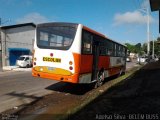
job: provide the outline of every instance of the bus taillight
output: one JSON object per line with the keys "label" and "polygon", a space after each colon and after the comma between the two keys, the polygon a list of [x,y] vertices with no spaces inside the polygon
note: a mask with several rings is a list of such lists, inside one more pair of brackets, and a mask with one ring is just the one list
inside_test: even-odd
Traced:
{"label": "bus taillight", "polygon": [[68,68],[71,70],[73,70],[73,67],[71,66]]}
{"label": "bus taillight", "polygon": [[69,61],[69,65],[72,65],[74,63],[71,61]]}
{"label": "bus taillight", "polygon": [[34,58],[34,61],[38,60],[36,59],[38,58]]}
{"label": "bus taillight", "polygon": [[53,57],[53,53],[50,53],[50,56]]}

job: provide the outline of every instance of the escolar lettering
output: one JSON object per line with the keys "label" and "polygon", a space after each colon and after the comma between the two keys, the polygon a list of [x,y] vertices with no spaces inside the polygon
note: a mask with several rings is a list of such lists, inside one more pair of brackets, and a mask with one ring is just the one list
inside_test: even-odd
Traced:
{"label": "escolar lettering", "polygon": [[54,62],[61,62],[61,59],[59,58],[53,58],[47,57],[43,57],[43,61]]}

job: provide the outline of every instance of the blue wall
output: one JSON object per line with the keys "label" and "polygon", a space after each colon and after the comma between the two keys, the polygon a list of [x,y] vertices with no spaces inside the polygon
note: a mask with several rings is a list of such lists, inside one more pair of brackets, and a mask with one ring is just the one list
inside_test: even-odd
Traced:
{"label": "blue wall", "polygon": [[29,55],[30,51],[29,49],[23,48],[11,48],[7,49],[9,50],[9,62],[10,66],[12,66],[16,65],[16,60],[22,55]]}

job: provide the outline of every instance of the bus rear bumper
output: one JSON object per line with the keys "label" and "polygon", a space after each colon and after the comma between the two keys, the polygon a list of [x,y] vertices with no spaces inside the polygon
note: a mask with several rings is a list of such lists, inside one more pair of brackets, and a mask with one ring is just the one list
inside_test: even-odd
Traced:
{"label": "bus rear bumper", "polygon": [[36,70],[32,69],[32,76],[35,77],[47,78],[48,79],[60,81],[64,82],[77,83],[79,82],[78,78],[79,80],[78,76],[80,76],[78,74],[68,75],[64,75],[54,74],[42,72],[34,71]]}

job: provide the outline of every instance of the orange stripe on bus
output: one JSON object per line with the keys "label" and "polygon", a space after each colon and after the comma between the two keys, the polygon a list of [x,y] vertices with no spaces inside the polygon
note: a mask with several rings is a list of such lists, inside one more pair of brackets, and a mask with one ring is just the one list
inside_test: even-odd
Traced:
{"label": "orange stripe on bus", "polygon": [[76,53],[73,53],[74,61],[75,73],[79,73],[80,71],[80,63],[81,55]]}

